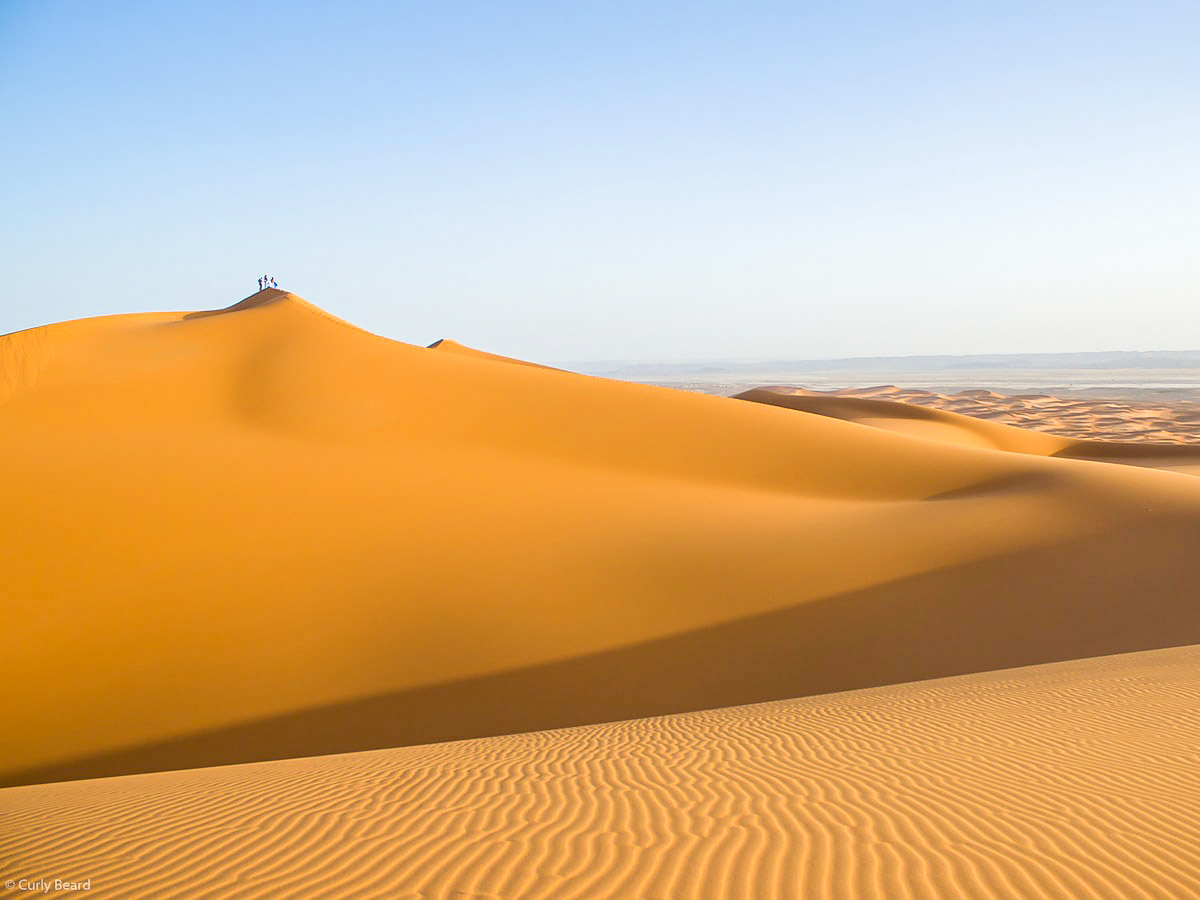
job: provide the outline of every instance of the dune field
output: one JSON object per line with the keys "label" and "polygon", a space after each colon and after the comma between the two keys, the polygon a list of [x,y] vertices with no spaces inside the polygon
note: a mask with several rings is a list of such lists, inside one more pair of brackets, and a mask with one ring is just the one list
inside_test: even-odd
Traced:
{"label": "dune field", "polygon": [[[1200,434],[1193,434],[1185,414],[1175,418],[1169,409],[1138,409],[1131,404],[1072,400],[1009,398],[987,391],[969,391],[969,396],[946,396],[888,386],[874,389],[853,389],[823,392],[787,387],[757,388],[738,394],[737,398],[822,415],[892,431],[953,443],[1056,458],[1098,461],[1163,469],[1188,474],[1200,474],[1200,448],[1192,443]],[[1101,434],[1107,426],[1097,406],[1124,406],[1129,427],[1120,441],[1075,436],[1081,434]],[[1060,406],[1078,407],[1075,422],[1059,414]],[[1014,426],[1012,404],[1028,404]],[[1095,423],[1094,431],[1083,427],[1084,420]]]}
{"label": "dune field", "polygon": [[723,398],[584,376],[442,342],[421,348],[364,332],[291,294],[268,289],[224,310],[104,316],[0,336],[0,571],[4,571],[6,739],[0,743],[0,855],[33,876],[93,877],[115,896],[243,893],[262,896],[1187,896],[1200,890],[1186,821],[1195,814],[1194,745],[1200,566],[1200,447],[1160,440],[1106,441],[1029,429],[889,392],[819,394],[780,386]]}
{"label": "dune field", "polygon": [[1075,439],[1111,441],[1200,444],[1200,406],[1184,400],[1158,402],[1082,397],[1059,397],[1035,393],[1008,395],[989,390],[975,389],[946,394],[928,390],[881,385],[874,387],[821,391],[792,387],[775,387],[770,390],[798,396],[817,398],[839,397],[901,403],[942,410]]}

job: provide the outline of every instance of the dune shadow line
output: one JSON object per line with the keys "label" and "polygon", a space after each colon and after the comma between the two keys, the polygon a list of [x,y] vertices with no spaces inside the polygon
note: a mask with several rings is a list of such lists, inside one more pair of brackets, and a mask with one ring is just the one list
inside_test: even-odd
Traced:
{"label": "dune shadow line", "polygon": [[515,671],[340,703],[213,731],[0,776],[6,786],[357,751],[563,727],[779,699],[1076,658],[1200,643],[1200,555],[1193,552],[1200,537],[1200,520],[1175,517],[1140,523],[1132,529],[957,566],[629,647]]}

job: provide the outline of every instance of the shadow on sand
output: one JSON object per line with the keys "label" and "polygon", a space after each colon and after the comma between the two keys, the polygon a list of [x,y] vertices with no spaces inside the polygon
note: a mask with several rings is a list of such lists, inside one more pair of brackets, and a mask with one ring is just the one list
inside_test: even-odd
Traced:
{"label": "shadow on sand", "polygon": [[2,775],[4,786],[337,753],[554,728],[787,698],[995,669],[1200,642],[1200,521],[1174,517],[1140,524],[1128,534],[1113,533],[950,568],[610,652],[495,675],[352,701],[70,762]]}

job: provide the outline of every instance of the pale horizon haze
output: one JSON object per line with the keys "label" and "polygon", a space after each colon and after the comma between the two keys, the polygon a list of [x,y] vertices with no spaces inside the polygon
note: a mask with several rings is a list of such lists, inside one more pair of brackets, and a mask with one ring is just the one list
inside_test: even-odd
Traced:
{"label": "pale horizon haze", "polygon": [[1188,3],[543,3],[21,2],[0,0],[0,246],[0,333],[72,318],[125,312],[224,307],[255,291],[258,274],[365,329],[419,345],[446,337],[493,352],[541,361],[803,358],[1200,348],[1200,6]]}

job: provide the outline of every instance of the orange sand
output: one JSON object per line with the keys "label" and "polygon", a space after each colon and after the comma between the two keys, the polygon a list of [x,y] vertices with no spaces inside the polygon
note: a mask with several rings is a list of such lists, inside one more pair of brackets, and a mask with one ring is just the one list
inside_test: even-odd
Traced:
{"label": "orange sand", "polygon": [[0,792],[0,853],[7,878],[91,878],[91,897],[146,897],[715,898],[1164,898],[1200,896],[1200,768],[1200,647],[1187,647],[613,724],[400,749],[11,789]]}
{"label": "orange sand", "polygon": [[[887,386],[826,392],[786,387],[757,388],[738,394],[737,398],[817,414],[928,439],[1027,454],[1118,463],[1165,469],[1188,474],[1200,474],[1200,447],[1191,442],[1200,436],[1182,413],[1167,419],[1168,410],[1138,410],[1130,404],[1120,404],[1124,409],[1118,414],[1128,417],[1128,428],[1114,426],[1102,419],[1104,408],[1117,405],[1109,401],[1062,401],[1044,396],[1008,398],[982,390],[949,396]],[[1077,433],[1102,434],[1107,426],[1126,436],[1120,441],[1073,437]],[[1012,417],[1008,403],[1029,404],[1017,428],[1005,422]],[[1059,405],[1070,405],[1075,410],[1068,425],[1057,412]],[[1095,425],[1090,431],[1082,427],[1087,418]]]}
{"label": "orange sand", "polygon": [[883,385],[874,387],[821,391],[776,386],[769,390],[807,397],[838,397],[888,401],[932,408],[1075,439],[1108,441],[1200,444],[1200,406],[1186,401],[1142,402],[1087,397],[1063,398],[1040,394],[1006,395],[983,389],[966,390],[950,395],[925,390]]}
{"label": "orange sand", "polygon": [[281,291],[264,292],[226,311],[117,316],[66,323],[0,337],[0,488],[8,513],[0,521],[0,558],[7,617],[0,772],[9,784],[346,751],[624,719],[1200,641],[1194,586],[1200,579],[1200,481],[1175,472],[1092,461],[1129,455],[1120,445],[1019,449],[1041,435],[960,441],[961,424],[915,434],[753,403],[584,377],[445,345],[426,349],[371,336]]}

